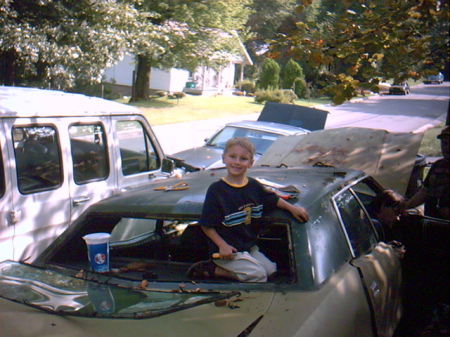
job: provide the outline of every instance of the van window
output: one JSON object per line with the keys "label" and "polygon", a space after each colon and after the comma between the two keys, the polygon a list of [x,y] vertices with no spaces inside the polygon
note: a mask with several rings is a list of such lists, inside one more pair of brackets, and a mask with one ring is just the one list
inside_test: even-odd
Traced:
{"label": "van window", "polygon": [[125,176],[155,170],[160,167],[160,160],[156,153],[149,136],[146,132],[142,124],[138,121],[129,121],[119,121],[117,124],[117,135],[119,142],[122,164],[122,172]]}
{"label": "van window", "polygon": [[26,194],[59,188],[63,182],[62,173],[61,155],[57,132],[55,128],[51,126],[29,126],[27,127],[14,127],[12,130],[13,134],[14,146],[19,189],[21,193]]}
{"label": "van window", "polygon": [[358,257],[367,252],[377,244],[377,237],[370,221],[365,212],[356,198],[348,189],[334,198],[337,206],[351,246],[355,257]]}
{"label": "van window", "polygon": [[76,184],[82,184],[93,181],[105,180],[109,174],[109,163],[108,159],[106,137],[103,126],[100,124],[81,124],[79,125],[71,125],[69,128],[73,166],[74,180]]}

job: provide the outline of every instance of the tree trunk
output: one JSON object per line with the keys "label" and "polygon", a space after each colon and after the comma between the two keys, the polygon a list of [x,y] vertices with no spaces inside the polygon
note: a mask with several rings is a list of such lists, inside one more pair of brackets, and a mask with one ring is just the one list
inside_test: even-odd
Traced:
{"label": "tree trunk", "polygon": [[142,55],[137,55],[137,65],[136,78],[134,84],[134,88],[132,97],[130,101],[136,101],[140,99],[144,99],[145,100],[149,99],[150,76],[151,68],[151,63],[150,59]]}

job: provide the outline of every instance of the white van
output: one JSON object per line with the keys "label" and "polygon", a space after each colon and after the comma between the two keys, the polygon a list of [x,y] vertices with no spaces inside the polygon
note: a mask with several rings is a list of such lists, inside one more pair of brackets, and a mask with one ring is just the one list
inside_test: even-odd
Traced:
{"label": "white van", "polygon": [[0,87],[0,261],[7,259],[31,261],[63,231],[76,218],[89,206],[99,200],[126,189],[152,182],[156,178],[169,174],[173,169],[173,163],[165,157],[149,124],[140,111],[133,107],[97,98],[54,91],[29,88]]}

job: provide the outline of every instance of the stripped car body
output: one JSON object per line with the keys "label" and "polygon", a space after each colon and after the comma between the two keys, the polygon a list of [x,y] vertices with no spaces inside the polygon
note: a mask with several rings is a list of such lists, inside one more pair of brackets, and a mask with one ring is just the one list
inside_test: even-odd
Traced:
{"label": "stripped car body", "polygon": [[[300,166],[291,168],[257,167],[250,170],[248,175],[284,185],[295,185],[300,192],[298,197],[288,201],[308,209],[310,220],[306,223],[299,223],[288,212],[277,210],[264,216],[258,245],[263,252],[278,265],[278,276],[268,283],[245,283],[223,280],[189,280],[185,273],[193,262],[207,258],[205,238],[194,236],[208,185],[226,175],[226,170],[202,171],[182,177],[190,188],[176,191],[154,190],[161,185],[175,185],[180,179],[169,179],[156,184],[152,189],[146,188],[126,192],[95,204],[86,212],[35,261],[33,266],[7,261],[0,265],[0,309],[3,320],[2,328],[6,335],[34,336],[39,335],[53,336],[63,332],[68,336],[126,336],[148,334],[177,336],[355,336],[392,336],[401,315],[401,265],[391,246],[382,242],[365,208],[381,187],[374,179],[360,171],[327,167]],[[111,272],[102,274],[90,271],[83,235],[95,232],[112,233],[110,256]],[[39,302],[36,292],[42,284],[53,282],[48,279],[62,279],[59,287],[68,291],[67,301],[61,302],[65,292],[60,291],[57,296],[58,307],[48,305],[50,301]],[[26,327],[18,323],[23,317],[29,322]],[[83,293],[75,303],[73,292]],[[49,273],[48,278],[37,277],[38,273]],[[20,271],[11,276],[12,267]],[[140,262],[139,268],[132,268],[135,262]]]}

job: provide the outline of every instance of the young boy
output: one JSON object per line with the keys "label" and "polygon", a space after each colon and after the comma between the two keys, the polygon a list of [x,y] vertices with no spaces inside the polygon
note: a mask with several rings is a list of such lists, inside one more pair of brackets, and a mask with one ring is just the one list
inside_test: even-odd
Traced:
{"label": "young boy", "polygon": [[188,276],[192,278],[201,277],[221,277],[233,279],[243,282],[266,282],[268,278],[276,272],[276,265],[260,252],[255,244],[257,239],[257,233],[251,221],[261,218],[264,211],[278,207],[289,211],[299,222],[305,222],[309,220],[307,212],[304,208],[295,206],[280,198],[274,193],[268,191],[258,182],[254,179],[246,176],[247,169],[253,165],[255,148],[247,138],[232,138],[226,144],[222,158],[227,170],[227,175],[220,180],[211,184],[207,192],[199,224],[208,238],[209,249],[211,254],[219,252],[220,258],[213,261],[203,261],[195,264],[188,270]]}

